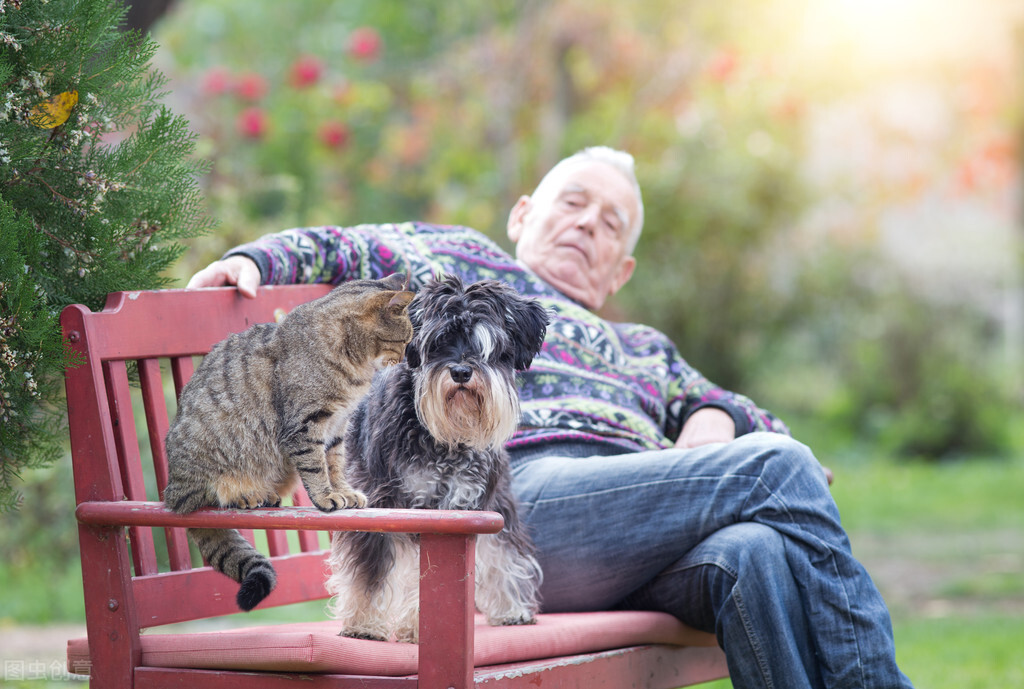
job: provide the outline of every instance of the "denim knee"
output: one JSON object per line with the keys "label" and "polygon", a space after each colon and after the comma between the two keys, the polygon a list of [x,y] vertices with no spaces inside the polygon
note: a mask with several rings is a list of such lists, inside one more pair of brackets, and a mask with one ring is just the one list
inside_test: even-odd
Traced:
{"label": "denim knee", "polygon": [[746,470],[757,475],[762,482],[772,491],[785,487],[818,496],[829,493],[828,481],[824,469],[812,451],[804,444],[786,435],[771,433],[758,433],[749,438],[752,447],[746,461]]}
{"label": "denim knee", "polygon": [[712,601],[716,615],[734,593],[739,581],[754,578],[765,581],[770,588],[772,581],[782,577],[791,579],[786,557],[785,542],[783,536],[770,527],[750,522],[742,522],[724,528],[708,537],[695,548],[677,562],[680,569],[691,569],[699,572],[702,587]]}
{"label": "denim knee", "polygon": [[711,535],[661,573],[653,580],[625,599],[618,607],[652,609],[668,612],[695,628],[720,635],[720,618],[725,607],[729,605],[741,579],[762,579],[767,590],[773,588],[777,573],[791,579],[786,560],[784,538],[768,526],[750,522],[743,522],[728,526]]}

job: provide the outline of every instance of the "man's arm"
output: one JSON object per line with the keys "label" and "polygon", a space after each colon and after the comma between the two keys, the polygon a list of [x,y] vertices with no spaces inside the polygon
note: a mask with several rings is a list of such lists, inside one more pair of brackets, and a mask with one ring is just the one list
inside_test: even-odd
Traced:
{"label": "man's arm", "polygon": [[686,362],[672,343],[666,339],[669,344],[666,349],[670,368],[676,376],[669,388],[668,416],[665,433],[679,447],[690,447],[713,442],[726,442],[750,432],[765,431],[789,434],[789,430],[782,421],[766,410],[759,407],[748,397],[725,389],[713,383]]}
{"label": "man's arm", "polygon": [[[196,288],[235,285],[245,297],[255,297],[257,287],[262,284],[292,284],[300,282],[323,282],[334,283],[344,278],[343,273],[357,271],[356,267],[363,259],[351,245],[342,246],[342,234],[353,229],[328,226],[297,228],[265,235],[252,242],[231,249],[226,255],[195,274],[188,283],[187,288]],[[326,261],[328,255],[332,260]]]}

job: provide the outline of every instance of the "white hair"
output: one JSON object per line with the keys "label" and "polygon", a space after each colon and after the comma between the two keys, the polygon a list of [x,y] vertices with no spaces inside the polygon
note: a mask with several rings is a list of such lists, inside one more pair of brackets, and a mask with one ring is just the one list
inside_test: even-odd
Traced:
{"label": "white hair", "polygon": [[558,188],[549,188],[560,179],[565,170],[580,163],[599,162],[610,166],[620,172],[632,186],[637,200],[637,216],[631,219],[630,235],[626,246],[628,255],[632,254],[638,242],[644,222],[644,209],[640,186],[635,173],[635,161],[633,156],[626,152],[605,146],[591,146],[583,149],[561,160],[546,173],[531,196],[535,200],[541,199],[546,194],[557,194]]}

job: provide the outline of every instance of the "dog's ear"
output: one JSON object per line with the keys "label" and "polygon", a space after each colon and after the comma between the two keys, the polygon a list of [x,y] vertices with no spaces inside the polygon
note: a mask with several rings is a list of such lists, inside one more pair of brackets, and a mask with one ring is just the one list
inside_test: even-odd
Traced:
{"label": "dog's ear", "polygon": [[424,291],[421,289],[411,301],[408,307],[407,313],[413,326],[414,330],[418,332],[423,320],[423,303],[424,299],[423,295]]}
{"label": "dog's ear", "polygon": [[515,349],[514,367],[521,371],[529,368],[533,360],[540,351],[546,335],[546,329],[550,321],[548,311],[540,303],[533,299],[517,297],[506,313],[507,324]]}
{"label": "dog's ear", "polygon": [[405,356],[406,364],[411,368],[418,368],[421,363],[421,359],[415,338],[407,344],[405,351]]}

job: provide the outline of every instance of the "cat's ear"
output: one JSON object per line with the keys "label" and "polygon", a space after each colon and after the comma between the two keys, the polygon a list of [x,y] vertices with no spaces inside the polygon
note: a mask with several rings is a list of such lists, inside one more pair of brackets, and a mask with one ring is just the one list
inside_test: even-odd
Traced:
{"label": "cat's ear", "polygon": [[410,276],[402,273],[394,273],[382,279],[381,282],[385,287],[395,291],[401,291],[408,290],[410,281]]}
{"label": "cat's ear", "polygon": [[387,305],[389,309],[396,312],[400,312],[406,309],[414,297],[414,293],[409,291],[394,292]]}
{"label": "cat's ear", "polygon": [[413,340],[406,346],[405,357],[407,365],[411,368],[418,368],[422,362],[418,348]]}
{"label": "cat's ear", "polygon": [[368,317],[377,314],[388,314],[394,317],[399,317],[405,314],[407,309],[415,294],[407,291],[381,291],[372,295],[363,305],[364,312]]}

